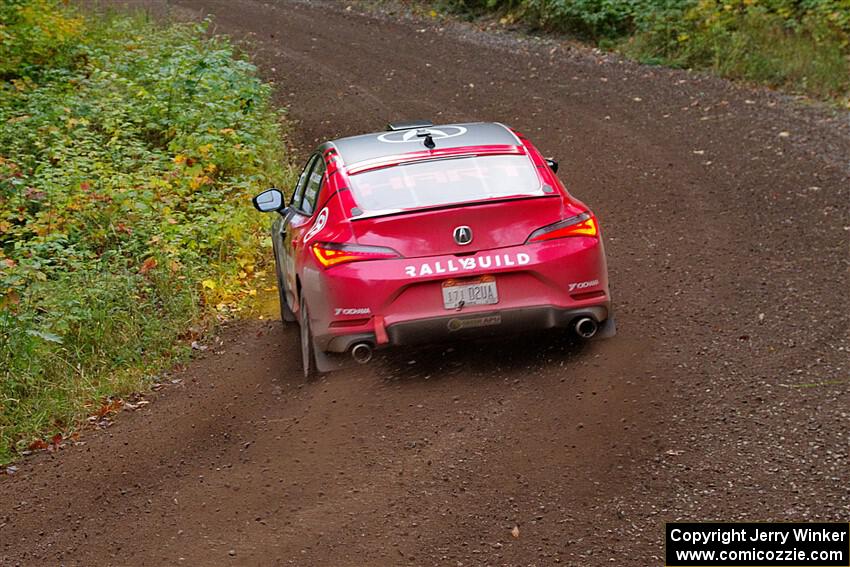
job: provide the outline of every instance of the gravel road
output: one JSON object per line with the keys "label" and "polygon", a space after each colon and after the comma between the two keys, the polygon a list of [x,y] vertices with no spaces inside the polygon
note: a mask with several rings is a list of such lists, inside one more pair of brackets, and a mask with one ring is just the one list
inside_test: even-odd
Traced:
{"label": "gravel road", "polygon": [[138,3],[183,17],[214,16],[215,31],[243,40],[295,123],[290,137],[299,156],[326,138],[380,129],[391,119],[428,118],[438,122],[498,119],[519,129],[561,162],[562,178],[574,194],[594,206],[605,233],[620,336],[584,345],[549,336],[396,352],[367,365],[305,383],[300,374],[297,330],[274,321],[234,323],[147,406],[121,415],[112,427],[83,434],[81,445],[28,458],[0,480],[0,565],[495,565],[662,566],[664,521],[678,520],[850,520],[850,119],[842,114],[698,74],[642,66],[564,43],[476,30],[465,25],[350,9],[343,3],[237,0],[154,0]]}

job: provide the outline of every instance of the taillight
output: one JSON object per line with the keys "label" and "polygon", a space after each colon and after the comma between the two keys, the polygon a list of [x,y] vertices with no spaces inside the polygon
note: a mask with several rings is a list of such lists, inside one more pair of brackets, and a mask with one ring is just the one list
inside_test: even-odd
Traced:
{"label": "taillight", "polygon": [[546,226],[536,230],[528,237],[527,242],[534,242],[560,238],[574,236],[589,236],[594,237],[598,236],[598,228],[596,218],[589,212],[585,212],[575,216]]}
{"label": "taillight", "polygon": [[318,243],[314,243],[311,248],[316,259],[325,269],[339,264],[358,261],[394,258],[401,256],[396,251],[390,248],[373,246],[368,246],[334,243]]}

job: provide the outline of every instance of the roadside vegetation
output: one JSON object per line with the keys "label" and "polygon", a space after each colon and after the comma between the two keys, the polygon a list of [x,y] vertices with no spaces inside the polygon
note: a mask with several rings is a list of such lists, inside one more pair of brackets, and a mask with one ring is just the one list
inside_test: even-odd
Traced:
{"label": "roadside vegetation", "polygon": [[233,313],[255,289],[261,243],[265,235],[265,220],[251,209],[248,197],[261,187],[287,185],[279,116],[269,104],[270,88],[257,78],[256,70],[223,39],[206,37],[203,25],[156,24],[138,15],[87,16],[53,0],[4,0],[0,5],[0,464],[11,460],[22,451],[55,444],[87,416],[108,413],[120,407],[119,397],[145,388],[157,373],[187,355],[191,341],[217,315]]}
{"label": "roadside vegetation", "polygon": [[850,103],[850,0],[441,0],[436,3],[472,16],[496,12],[504,24],[521,22],[541,30],[566,33],[604,48],[619,51],[642,62],[686,68],[706,69],[725,77],[748,80],[823,99]]}

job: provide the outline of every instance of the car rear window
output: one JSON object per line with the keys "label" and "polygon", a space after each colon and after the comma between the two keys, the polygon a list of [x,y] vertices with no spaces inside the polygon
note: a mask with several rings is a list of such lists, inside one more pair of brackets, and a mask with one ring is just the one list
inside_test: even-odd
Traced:
{"label": "car rear window", "polygon": [[526,155],[491,155],[421,161],[357,173],[350,177],[350,188],[359,207],[365,212],[396,211],[462,203],[499,198],[544,195],[541,182],[531,160]]}

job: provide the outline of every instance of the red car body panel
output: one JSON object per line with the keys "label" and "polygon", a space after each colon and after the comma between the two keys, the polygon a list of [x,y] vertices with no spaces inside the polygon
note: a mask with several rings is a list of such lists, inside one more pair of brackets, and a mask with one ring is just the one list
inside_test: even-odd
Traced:
{"label": "red car body panel", "polygon": [[[506,144],[504,135],[495,144],[462,145],[460,138],[450,147],[425,148],[416,143],[411,150],[371,155],[384,147],[355,149],[369,158],[347,164],[343,145],[332,142],[321,146],[310,160],[323,160],[325,169],[311,212],[290,206],[275,223],[273,233],[287,304],[296,315],[302,300],[309,306],[310,325],[316,351],[343,352],[359,341],[379,346],[551,327],[565,327],[578,316],[589,316],[602,325],[610,316],[610,300],[606,262],[601,232],[532,242],[528,239],[536,230],[590,211],[587,206],[571,196],[534,145],[502,125],[495,125],[505,129],[516,143]],[[428,160],[497,155],[528,156],[545,193],[528,196],[521,195],[397,211],[362,211],[352,187],[352,177],[365,172]],[[445,308],[442,287],[458,281],[473,281],[483,277],[495,282],[499,303]],[[324,266],[311,247],[332,246],[379,247],[396,256]],[[474,236],[471,244],[460,245],[452,234],[457,227],[468,227]],[[442,133],[453,127],[475,134],[478,124],[432,128]],[[481,135],[495,131],[490,123]]]}

